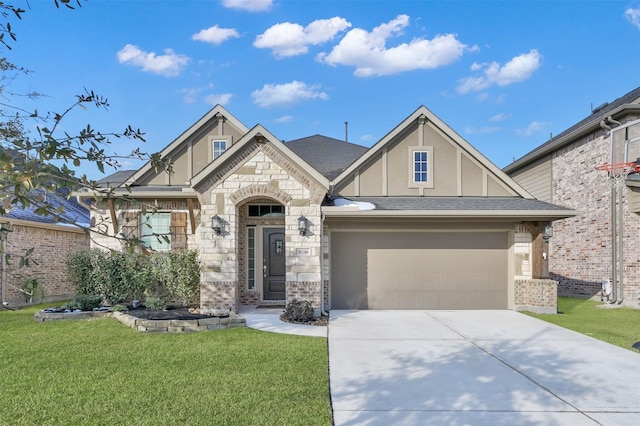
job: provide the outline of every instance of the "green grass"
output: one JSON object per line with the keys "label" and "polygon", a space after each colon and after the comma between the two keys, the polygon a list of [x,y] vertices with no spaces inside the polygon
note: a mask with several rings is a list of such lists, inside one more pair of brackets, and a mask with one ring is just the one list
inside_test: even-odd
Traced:
{"label": "green grass", "polygon": [[327,425],[331,423],[329,401],[327,339],[267,333],[243,328],[186,334],[146,334],[130,329],[111,318],[88,320],[69,320],[38,323],[33,321],[34,307],[13,312],[0,310],[0,424],[23,425],[90,424],[175,425]]}
{"label": "green grass", "polygon": [[546,321],[621,347],[632,350],[632,345],[640,340],[640,310],[629,308],[597,308],[601,303],[591,300],[561,297],[558,300],[558,315],[531,315]]}

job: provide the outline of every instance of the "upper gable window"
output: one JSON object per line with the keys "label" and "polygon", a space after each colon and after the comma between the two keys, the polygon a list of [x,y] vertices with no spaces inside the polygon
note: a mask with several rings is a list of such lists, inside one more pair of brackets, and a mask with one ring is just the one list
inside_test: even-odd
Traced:
{"label": "upper gable window", "polygon": [[409,168],[408,184],[410,188],[434,188],[433,169],[433,147],[429,146],[413,146],[409,148],[409,159],[408,170]]}
{"label": "upper gable window", "polygon": [[414,162],[413,160],[414,166],[413,168],[414,172],[414,182],[428,182],[428,156],[429,156],[427,151],[414,151]]}
{"label": "upper gable window", "polygon": [[225,140],[213,140],[213,159],[215,159],[219,157],[227,148],[227,141]]}

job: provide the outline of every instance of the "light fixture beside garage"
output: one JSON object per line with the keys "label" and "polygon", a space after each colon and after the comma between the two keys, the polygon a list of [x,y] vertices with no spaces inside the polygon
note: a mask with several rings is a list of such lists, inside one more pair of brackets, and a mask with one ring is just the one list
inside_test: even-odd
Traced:
{"label": "light fixture beside garage", "polygon": [[212,217],[212,222],[211,226],[216,236],[220,236],[222,233],[224,227],[224,223],[221,217],[220,218],[217,214]]}
{"label": "light fixture beside garage", "polygon": [[308,231],[308,225],[306,217],[302,216],[301,215],[298,219],[298,229],[301,236],[306,236]]}
{"label": "light fixture beside garage", "polygon": [[543,240],[545,243],[549,243],[548,242],[551,237],[553,237],[553,228],[551,224],[549,223],[548,223],[544,225],[543,230]]}

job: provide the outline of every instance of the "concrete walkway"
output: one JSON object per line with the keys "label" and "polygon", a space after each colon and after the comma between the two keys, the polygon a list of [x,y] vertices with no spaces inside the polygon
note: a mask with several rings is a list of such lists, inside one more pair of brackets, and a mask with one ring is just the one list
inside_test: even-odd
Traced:
{"label": "concrete walkway", "polygon": [[279,317],[283,310],[282,308],[257,308],[253,306],[244,306],[239,309],[239,314],[246,319],[246,323],[247,327],[264,331],[277,333],[316,337],[327,337],[327,327],[307,325],[293,324],[281,321]]}
{"label": "concrete walkway", "polygon": [[512,311],[334,311],[330,313],[329,337],[330,388],[336,425],[640,425],[640,354],[626,350]]}

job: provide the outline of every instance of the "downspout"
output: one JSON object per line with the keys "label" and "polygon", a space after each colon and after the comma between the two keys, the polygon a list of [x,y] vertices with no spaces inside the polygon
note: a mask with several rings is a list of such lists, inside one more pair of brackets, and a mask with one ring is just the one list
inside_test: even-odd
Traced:
{"label": "downspout", "polygon": [[617,236],[616,229],[617,231],[616,210],[616,194],[617,192],[615,186],[611,186],[611,232],[612,268],[612,285],[611,300],[609,300],[609,303],[617,303]]}
{"label": "downspout", "polygon": [[91,210],[91,206],[85,203],[82,199],[80,195],[76,195],[76,200],[79,205],[85,208],[90,212]]}
{"label": "downspout", "polygon": [[619,299],[617,303],[620,304],[624,301],[624,227],[623,204],[623,197],[624,193],[621,187],[619,190],[618,215],[619,215],[618,224],[619,228],[620,226],[620,231],[618,236],[619,254],[619,263],[618,272],[620,285],[619,294]]}
{"label": "downspout", "polygon": [[325,217],[321,209],[321,220],[320,227],[321,225],[320,232],[321,237],[320,246],[320,262],[321,274],[320,272],[321,278],[321,297],[320,306],[321,314],[328,317],[329,313],[325,310],[325,306],[324,302],[325,298],[325,290],[324,282],[325,284],[324,275],[324,221]]}

